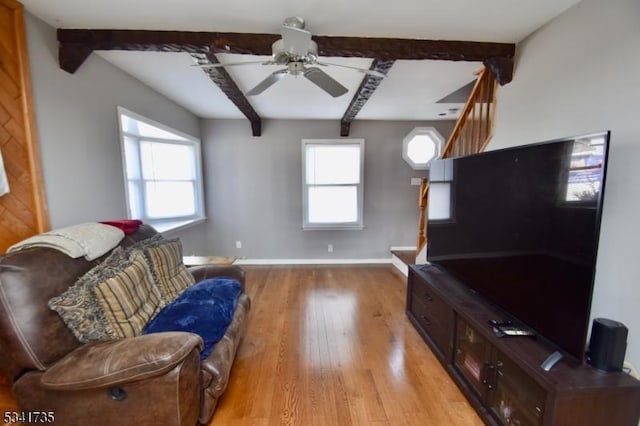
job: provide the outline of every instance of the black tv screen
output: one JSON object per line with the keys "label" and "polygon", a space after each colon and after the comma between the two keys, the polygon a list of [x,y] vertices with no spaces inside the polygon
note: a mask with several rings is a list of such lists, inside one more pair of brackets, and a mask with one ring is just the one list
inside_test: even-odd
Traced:
{"label": "black tv screen", "polygon": [[589,321],[605,181],[609,132],[594,134],[486,152],[469,156],[433,161],[430,168],[427,260],[445,270],[504,311],[515,320],[532,329],[579,362],[583,362]]}

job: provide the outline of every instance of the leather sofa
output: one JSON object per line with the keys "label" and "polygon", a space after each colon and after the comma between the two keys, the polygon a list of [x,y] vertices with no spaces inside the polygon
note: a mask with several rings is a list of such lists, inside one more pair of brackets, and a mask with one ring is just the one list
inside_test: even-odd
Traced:
{"label": "leather sofa", "polygon": [[[164,332],[101,342],[81,343],[67,327],[58,314],[48,307],[48,301],[74,284],[76,280],[104,259],[107,255],[93,261],[82,258],[73,259],[52,248],[35,247],[0,256],[0,368],[13,382],[13,390],[21,410],[52,412],[57,425],[120,425],[124,424],[175,425],[207,424],[211,419],[218,401],[226,388],[236,351],[244,333],[250,300],[242,290],[229,327],[206,359],[200,360],[202,341],[199,335],[183,332]],[[189,269],[196,281],[218,276],[237,278],[244,289],[244,271],[235,266],[201,266]],[[156,234],[152,227],[143,224],[138,231],[125,237],[119,244],[123,249]]]}

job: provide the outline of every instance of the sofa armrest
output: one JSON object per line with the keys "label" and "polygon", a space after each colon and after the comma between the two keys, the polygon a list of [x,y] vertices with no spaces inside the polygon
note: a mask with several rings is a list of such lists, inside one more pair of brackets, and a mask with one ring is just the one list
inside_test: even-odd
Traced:
{"label": "sofa armrest", "polygon": [[196,334],[181,332],[164,332],[117,340],[85,344],[65,356],[42,374],[42,386],[47,389],[56,390],[77,390],[107,387],[157,376],[169,371],[181,362],[195,349],[199,351],[203,348],[202,339]]}
{"label": "sofa armrest", "polygon": [[208,278],[222,277],[223,276],[237,279],[244,290],[245,278],[245,271],[238,266],[232,265],[207,265],[205,266],[196,266],[188,268],[191,273],[197,282],[201,281]]}

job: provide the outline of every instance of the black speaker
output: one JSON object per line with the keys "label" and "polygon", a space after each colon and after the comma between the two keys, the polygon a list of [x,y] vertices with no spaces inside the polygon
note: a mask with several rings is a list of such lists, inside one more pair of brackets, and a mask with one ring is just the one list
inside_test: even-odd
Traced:
{"label": "black speaker", "polygon": [[599,370],[608,371],[621,371],[623,366],[626,351],[628,330],[624,324],[613,320],[602,318],[596,318],[593,321],[589,346],[587,353],[587,362],[595,368]]}

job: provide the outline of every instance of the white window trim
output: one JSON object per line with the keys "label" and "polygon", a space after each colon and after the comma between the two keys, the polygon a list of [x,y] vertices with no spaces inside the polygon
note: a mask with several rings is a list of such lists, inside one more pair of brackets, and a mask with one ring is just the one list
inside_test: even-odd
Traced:
{"label": "white window trim", "polygon": [[[415,127],[403,140],[403,145],[402,158],[415,170],[428,170],[431,162],[435,159],[440,158],[445,142],[445,140],[435,127]],[[434,156],[427,162],[416,163],[408,154],[408,148],[409,144],[415,137],[420,135],[427,136],[434,143]]]}
{"label": "white window trim", "polygon": [[[127,209],[127,217],[133,219],[139,219],[148,224],[152,225],[157,231],[161,232],[176,231],[206,221],[205,209],[204,188],[202,169],[201,141],[195,137],[131,111],[121,106],[117,106],[118,129],[120,142],[126,205]],[[160,142],[168,142],[179,144],[186,144],[195,146],[196,187],[195,214],[193,215],[160,219],[144,217],[133,217],[132,212],[131,200],[129,190],[125,149],[125,136],[133,138],[140,139],[139,135],[129,133],[123,130],[122,115],[126,115],[134,119],[145,123],[177,135],[186,140],[179,140],[148,137],[143,137],[144,140]],[[140,171],[142,167],[140,164]]]}
{"label": "white window trim", "polygon": [[[302,175],[303,225],[303,230],[362,230],[364,226],[363,222],[364,162],[365,140],[361,138],[356,139],[302,139],[301,147]],[[358,219],[356,222],[336,223],[309,223],[307,219],[308,217],[308,193],[307,189],[309,185],[306,184],[306,151],[305,146],[308,144],[328,144],[326,145],[357,144],[360,146],[360,173],[359,182],[357,185],[358,200],[357,213]]]}

